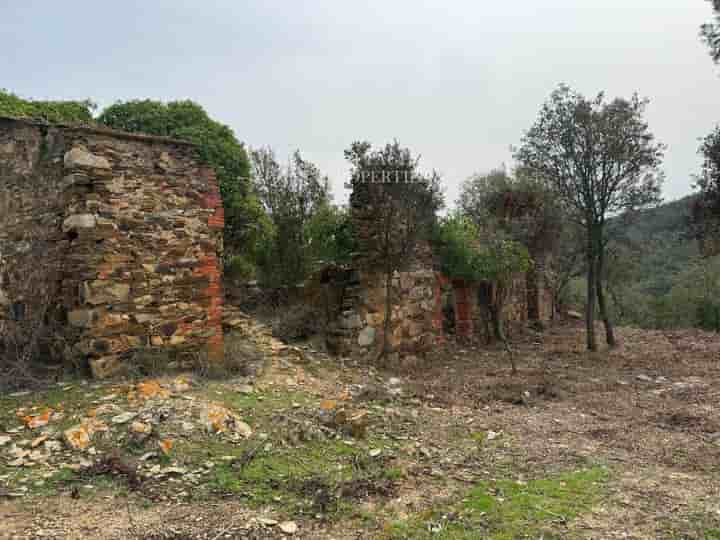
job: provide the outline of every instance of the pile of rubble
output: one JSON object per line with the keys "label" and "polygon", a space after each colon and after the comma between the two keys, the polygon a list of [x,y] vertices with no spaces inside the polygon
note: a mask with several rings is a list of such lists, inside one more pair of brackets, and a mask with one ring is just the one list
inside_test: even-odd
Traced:
{"label": "pile of rubble", "polygon": [[[220,404],[204,400],[187,394],[194,384],[192,376],[182,375],[162,381],[153,379],[114,388],[111,392],[91,402],[91,408],[72,416],[66,411],[49,408],[41,410],[28,410],[21,408],[16,411],[17,425],[6,427],[5,434],[0,434],[0,457],[8,467],[42,469],[35,487],[39,487],[63,469],[81,471],[92,466],[94,457],[118,447],[132,447],[149,449],[140,457],[139,472],[148,476],[166,475],[186,472],[176,467],[163,467],[152,462],[163,456],[171,458],[175,441],[200,430],[210,435],[235,443],[252,436],[253,430],[235,412]],[[22,486],[8,495],[20,496],[29,490]],[[0,487],[14,474],[0,474]],[[70,417],[78,421],[67,427]]]}

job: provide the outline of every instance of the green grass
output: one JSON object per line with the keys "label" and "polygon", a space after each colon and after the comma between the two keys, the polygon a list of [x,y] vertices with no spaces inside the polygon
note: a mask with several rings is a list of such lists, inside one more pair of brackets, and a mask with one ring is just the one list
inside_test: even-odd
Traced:
{"label": "green grass", "polygon": [[673,521],[662,524],[659,531],[663,538],[671,538],[674,540],[720,540],[720,516],[707,513],[706,511],[699,511],[686,515],[674,516]]}
{"label": "green grass", "polygon": [[258,391],[248,394],[241,393],[230,390],[221,383],[211,383],[204,386],[198,396],[211,402],[217,402],[239,413],[246,421],[254,419],[262,420],[282,410],[291,408],[295,404],[306,406],[312,402],[313,398],[306,393],[301,391],[270,390]]}
{"label": "green grass", "polygon": [[472,489],[462,501],[441,510],[430,511],[413,519],[392,523],[388,528],[387,540],[403,540],[431,538],[435,540],[469,540],[473,539],[510,540],[525,538],[567,538],[566,524],[580,514],[589,510],[599,501],[607,475],[607,471],[599,466],[523,483],[507,480],[492,482],[482,482]]}
{"label": "green grass", "polygon": [[305,482],[313,480],[328,486],[333,486],[342,481],[352,479],[354,475],[353,464],[360,454],[358,450],[339,441],[314,442],[291,448],[274,449],[267,452],[261,451],[243,467],[225,463],[215,466],[209,485],[213,491],[243,495],[250,502],[260,505],[271,504],[279,499],[300,504],[303,498],[300,486]]}
{"label": "green grass", "polygon": [[[54,386],[45,390],[35,391],[25,395],[15,397],[8,395],[0,396],[0,431],[4,428],[9,429],[22,425],[21,418],[17,416],[16,411],[21,408],[25,408],[25,415],[32,415],[41,413],[48,408],[64,413],[64,417],[60,420],[51,419],[48,426],[58,430],[66,429],[77,422],[77,419],[93,406],[91,402],[102,396],[111,392],[110,387],[95,387],[88,385],[81,385],[73,380],[71,388]],[[40,433],[41,429],[37,429],[32,431]],[[23,432],[27,435],[31,432]]]}

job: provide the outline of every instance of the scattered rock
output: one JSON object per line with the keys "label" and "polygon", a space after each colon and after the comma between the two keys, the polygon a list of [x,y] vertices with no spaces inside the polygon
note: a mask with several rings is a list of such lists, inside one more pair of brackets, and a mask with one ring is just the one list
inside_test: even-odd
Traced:
{"label": "scattered rock", "polygon": [[208,404],[200,411],[200,418],[207,432],[215,433],[221,433],[230,432],[248,439],[252,434],[252,430],[249,425],[239,419],[237,415],[222,405],[216,404]]}
{"label": "scattered rock", "polygon": [[89,448],[93,436],[96,432],[107,431],[107,427],[103,422],[89,417],[79,424],[68,429],[63,432],[63,439],[69,448],[76,450],[85,450]]}
{"label": "scattered rock", "polygon": [[126,412],[115,416],[111,420],[112,423],[117,425],[126,423],[134,419],[137,415],[137,413],[130,412]]}
{"label": "scattered rock", "polygon": [[287,521],[281,522],[278,526],[281,531],[286,534],[292,535],[298,532],[298,527],[297,522],[292,521]]}
{"label": "scattered rock", "polygon": [[43,435],[43,436],[38,437],[31,442],[31,448],[36,448],[42,444],[47,440],[48,440],[48,436],[47,435]]}
{"label": "scattered rock", "polygon": [[172,450],[174,444],[172,440],[168,439],[166,439],[158,441],[158,445],[162,452],[165,456],[169,456]]}
{"label": "scattered rock", "polygon": [[152,431],[152,426],[146,423],[138,421],[136,421],[131,424],[130,429],[131,432],[137,434],[147,434],[149,435]]}
{"label": "scattered rock", "polygon": [[46,409],[42,414],[34,416],[24,416],[23,421],[29,429],[33,429],[47,425],[53,413],[53,409]]}

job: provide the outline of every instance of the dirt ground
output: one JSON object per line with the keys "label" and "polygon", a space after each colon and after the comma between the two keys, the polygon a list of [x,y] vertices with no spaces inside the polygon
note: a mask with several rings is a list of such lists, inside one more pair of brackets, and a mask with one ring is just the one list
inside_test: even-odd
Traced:
{"label": "dirt ground", "polygon": [[[42,466],[20,471],[4,466],[0,447],[0,538],[197,539],[245,538],[370,539],[435,538],[608,538],[720,538],[720,336],[695,331],[663,332],[620,328],[620,346],[612,351],[584,352],[581,326],[570,324],[516,338],[513,344],[520,372],[512,377],[506,352],[482,347],[446,345],[402,372],[378,370],[349,362],[337,364],[308,346],[296,354],[272,357],[253,386],[253,402],[238,398],[248,384],[245,378],[214,382],[196,380],[183,399],[174,399],[163,415],[179,414],[184,404],[211,396],[233,406],[254,431],[247,440],[222,442],[190,434],[184,437],[168,427],[178,449],[165,464],[191,469],[210,459],[213,472],[189,481],[186,477],[138,472],[143,481],[136,490],[121,470],[106,468],[110,481],[100,482],[80,472],[36,491],[32,487]],[[580,470],[602,470],[602,482],[594,482],[583,506],[573,507],[570,499],[543,501],[557,495],[552,479],[560,477],[563,490],[570,482],[564,474]],[[340,421],[326,423],[323,414],[366,416],[367,435],[353,436]],[[506,486],[547,486],[517,499],[501,490]],[[122,444],[110,436],[95,456],[85,456],[91,464]],[[479,485],[488,499],[479,515],[468,509]],[[30,404],[35,395],[0,402],[7,409]],[[227,452],[235,456],[232,468],[220,468]],[[278,469],[288,455],[297,468]],[[118,390],[101,384],[97,397]],[[19,485],[32,486],[20,494],[13,492]],[[14,440],[29,435],[10,433]],[[249,469],[260,460],[263,468]]]}

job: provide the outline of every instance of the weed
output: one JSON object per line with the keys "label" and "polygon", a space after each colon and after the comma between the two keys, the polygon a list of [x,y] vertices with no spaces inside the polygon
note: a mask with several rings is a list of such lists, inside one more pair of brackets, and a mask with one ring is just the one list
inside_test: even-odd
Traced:
{"label": "weed", "polygon": [[542,537],[546,539],[565,537],[554,535],[559,526],[564,526],[577,515],[590,509],[597,501],[607,474],[604,468],[597,467],[559,475],[555,477],[522,482],[503,480],[492,482],[482,482],[469,492],[463,501],[440,511],[433,511],[405,522],[396,522],[389,525],[386,538],[395,540],[432,538],[439,540],[467,540],[474,539],[509,540],[522,537]]}

